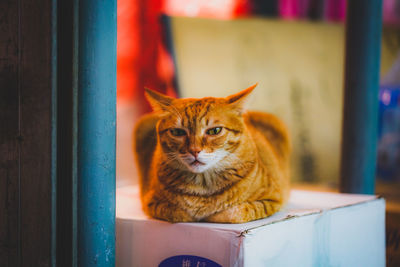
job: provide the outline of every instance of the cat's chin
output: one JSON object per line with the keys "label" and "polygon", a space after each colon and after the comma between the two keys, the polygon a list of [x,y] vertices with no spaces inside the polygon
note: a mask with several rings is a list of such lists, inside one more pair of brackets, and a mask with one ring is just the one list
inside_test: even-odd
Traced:
{"label": "cat's chin", "polygon": [[193,173],[198,174],[202,173],[208,170],[210,168],[202,166],[201,166],[199,167],[188,167],[188,170]]}
{"label": "cat's chin", "polygon": [[193,173],[198,174],[202,173],[206,171],[210,168],[210,166],[203,163],[193,163],[189,165],[187,165],[188,170]]}

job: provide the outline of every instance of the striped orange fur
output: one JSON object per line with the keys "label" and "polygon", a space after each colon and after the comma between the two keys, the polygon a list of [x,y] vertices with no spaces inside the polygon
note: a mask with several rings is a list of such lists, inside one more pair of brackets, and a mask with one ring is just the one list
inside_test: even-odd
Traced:
{"label": "striped orange fur", "polygon": [[172,222],[183,222],[200,221],[230,223],[242,223],[266,217],[278,211],[287,200],[289,195],[289,162],[290,146],[287,129],[275,115],[259,112],[245,111],[243,106],[246,99],[256,85],[253,85],[245,90],[225,98],[175,99],[147,89],[146,96],[155,111],[143,117],[136,125],[134,138],[135,150],[140,176],[141,198],[144,212],[152,217]]}

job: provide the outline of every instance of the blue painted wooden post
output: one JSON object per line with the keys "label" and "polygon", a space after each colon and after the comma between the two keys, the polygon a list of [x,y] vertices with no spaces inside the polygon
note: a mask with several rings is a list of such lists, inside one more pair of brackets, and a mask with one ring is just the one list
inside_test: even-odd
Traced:
{"label": "blue painted wooden post", "polygon": [[340,190],[344,192],[373,194],[375,186],[378,109],[378,97],[380,62],[380,57],[382,22],[382,0],[348,0],[346,28],[346,46],[343,123],[341,167],[341,181]]}
{"label": "blue painted wooden post", "polygon": [[79,7],[79,32],[78,97],[78,265],[86,267],[91,266],[114,266],[115,262],[115,169],[116,127],[116,0],[101,1],[95,0],[81,0]]}

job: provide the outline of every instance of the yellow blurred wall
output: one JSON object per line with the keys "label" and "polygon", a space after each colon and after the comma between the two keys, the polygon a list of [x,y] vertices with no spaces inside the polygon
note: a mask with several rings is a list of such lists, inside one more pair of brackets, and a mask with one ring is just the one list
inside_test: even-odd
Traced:
{"label": "yellow blurred wall", "polygon": [[[182,97],[227,96],[258,82],[259,86],[254,93],[249,109],[266,111],[276,114],[286,122],[290,130],[293,142],[293,180],[336,184],[338,180],[342,110],[342,97],[344,46],[344,24],[333,24],[297,21],[293,22],[257,18],[226,21],[175,17],[172,21],[172,29],[178,69],[178,79]],[[398,48],[398,43],[393,44],[391,36],[387,36],[388,45],[384,40],[382,52],[382,70],[386,71],[390,66]]]}

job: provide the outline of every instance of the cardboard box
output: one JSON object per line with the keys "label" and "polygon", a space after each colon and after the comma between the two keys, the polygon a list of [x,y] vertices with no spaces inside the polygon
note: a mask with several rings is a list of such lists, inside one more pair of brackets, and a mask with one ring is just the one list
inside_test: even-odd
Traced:
{"label": "cardboard box", "polygon": [[385,266],[385,203],[383,199],[375,196],[326,193],[293,190],[289,202],[283,210],[268,218],[243,224],[179,223],[175,224],[147,218],[142,211],[137,187],[130,186],[117,189],[117,206],[116,231],[117,235],[116,250],[116,266],[151,267],[159,266],[164,260],[163,266],[244,266],[248,267],[267,266],[379,266]]}

